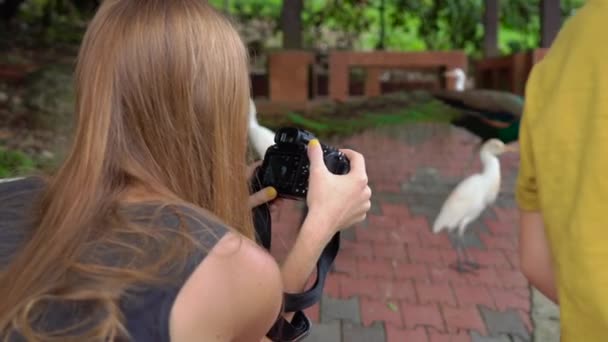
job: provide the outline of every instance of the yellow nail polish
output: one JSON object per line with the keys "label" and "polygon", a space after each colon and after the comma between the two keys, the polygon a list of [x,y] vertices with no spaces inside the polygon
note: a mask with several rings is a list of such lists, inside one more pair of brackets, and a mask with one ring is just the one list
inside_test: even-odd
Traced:
{"label": "yellow nail polish", "polygon": [[309,146],[318,146],[320,144],[318,139],[313,139],[309,141]]}
{"label": "yellow nail polish", "polygon": [[275,188],[271,187],[270,187],[266,189],[266,191],[268,198],[272,199],[276,197],[277,196],[277,192]]}

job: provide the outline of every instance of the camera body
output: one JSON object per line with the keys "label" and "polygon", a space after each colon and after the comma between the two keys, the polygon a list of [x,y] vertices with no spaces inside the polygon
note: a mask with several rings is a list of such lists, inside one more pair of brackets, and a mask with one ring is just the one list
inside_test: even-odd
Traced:
{"label": "camera body", "polygon": [[[279,197],[300,200],[305,199],[308,191],[309,168],[310,164],[307,153],[307,146],[310,140],[315,138],[313,134],[305,130],[292,127],[285,127],[278,130],[275,135],[275,144],[267,149],[262,165],[258,171],[257,177],[262,187],[273,186],[277,191]],[[350,170],[350,164],[348,158],[336,148],[321,143],[325,164],[330,172],[337,174],[347,174]]]}

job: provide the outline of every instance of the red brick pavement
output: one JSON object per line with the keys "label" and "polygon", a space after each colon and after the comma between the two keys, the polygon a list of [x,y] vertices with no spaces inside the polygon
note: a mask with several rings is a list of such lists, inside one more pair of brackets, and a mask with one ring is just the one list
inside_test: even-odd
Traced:
{"label": "red brick pavement", "polygon": [[[407,183],[420,167],[435,168],[442,177],[462,178],[467,169],[471,154],[471,137],[463,131],[429,126],[422,127],[428,136],[408,145],[405,139],[375,132],[367,132],[343,141],[343,145],[357,150],[365,155],[370,183],[374,192],[374,203],[378,205],[379,212],[369,215],[366,223],[354,228],[354,240],[343,239],[341,251],[335,263],[335,271],[330,274],[326,284],[325,294],[333,298],[347,299],[355,297],[359,300],[361,323],[366,327],[377,321],[384,323],[387,341],[471,341],[469,332],[474,331],[483,336],[489,334],[477,307],[482,306],[499,311],[515,309],[530,330],[530,302],[528,284],[517,268],[517,213],[513,205],[488,209],[494,212],[496,218],[486,218],[483,223],[487,229],[478,235],[487,249],[470,252],[485,266],[476,274],[459,275],[447,267],[454,260],[455,254],[446,235],[431,234],[427,217],[413,214],[405,201],[401,203],[387,200],[387,195],[403,193],[402,184]],[[287,201],[274,216],[274,230],[273,251],[280,259],[293,242],[301,216],[299,206]],[[504,178],[512,177],[518,165],[517,156],[505,156],[501,159]],[[307,311],[312,321],[319,321],[319,304]],[[478,169],[480,163],[476,160],[473,168]],[[505,183],[504,190],[511,191]]]}

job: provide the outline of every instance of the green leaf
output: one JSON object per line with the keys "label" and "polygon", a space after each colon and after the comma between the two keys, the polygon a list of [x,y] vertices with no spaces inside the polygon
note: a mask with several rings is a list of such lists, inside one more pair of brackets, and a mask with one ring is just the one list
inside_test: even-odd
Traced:
{"label": "green leaf", "polygon": [[396,304],[392,302],[388,302],[387,305],[387,306],[390,310],[394,312],[398,312],[399,311],[397,306]]}

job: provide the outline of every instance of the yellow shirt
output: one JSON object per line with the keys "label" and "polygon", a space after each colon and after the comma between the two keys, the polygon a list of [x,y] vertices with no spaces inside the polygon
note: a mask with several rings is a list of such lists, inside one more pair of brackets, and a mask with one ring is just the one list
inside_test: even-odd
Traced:
{"label": "yellow shirt", "polygon": [[588,0],[587,4],[565,23],[545,58],[532,69],[526,88],[525,107],[519,135],[521,159],[516,192],[517,201],[521,209],[529,211],[540,211],[543,216],[554,262],[560,305],[562,342],[583,342],[608,341],[608,43],[608,0]]}

